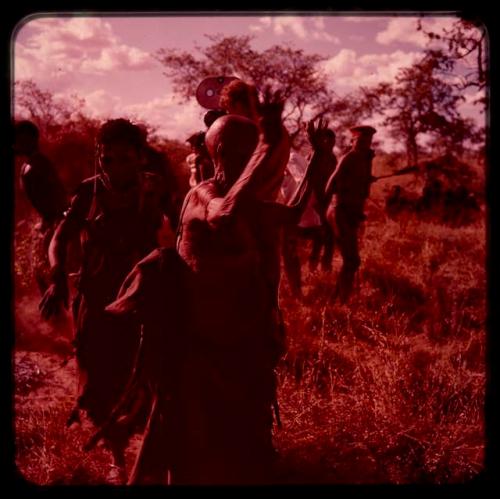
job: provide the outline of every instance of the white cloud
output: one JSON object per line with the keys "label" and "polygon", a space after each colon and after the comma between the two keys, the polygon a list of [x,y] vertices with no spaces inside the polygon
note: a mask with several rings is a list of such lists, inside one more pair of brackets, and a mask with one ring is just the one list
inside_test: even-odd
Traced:
{"label": "white cloud", "polygon": [[367,23],[371,22],[378,21],[382,18],[374,16],[373,16],[346,16],[341,19],[347,22],[360,23]]}
{"label": "white cloud", "polygon": [[132,70],[151,69],[151,55],[140,50],[134,47],[130,47],[125,45],[115,45],[115,46],[104,48],[101,52],[99,58],[86,60],[82,62],[81,69],[83,73],[102,73],[107,71],[120,70]]}
{"label": "white cloud", "polygon": [[[418,18],[412,17],[397,17],[389,21],[386,28],[376,35],[376,41],[383,45],[388,45],[392,43],[409,43],[421,47],[427,47],[429,44],[429,39],[423,32],[417,30]],[[422,27],[427,31],[430,30],[439,33],[444,28],[449,29],[458,18],[453,17],[434,17],[430,18],[421,18]]]}
{"label": "white cloud", "polygon": [[307,36],[307,31],[304,24],[304,19],[300,17],[280,16],[273,19],[274,31],[276,34],[280,35],[284,34],[287,29],[294,33],[298,38],[305,39]]}
{"label": "white cloud", "polygon": [[271,26],[272,22],[272,18],[270,16],[266,16],[261,18],[260,17],[260,21],[264,26],[268,27]]}
{"label": "white cloud", "polygon": [[314,17],[310,19],[312,20],[313,25],[316,29],[323,30],[325,29],[325,25],[324,18],[322,17]]}
{"label": "white cloud", "polygon": [[206,111],[199,106],[194,100],[180,104],[174,94],[169,94],[163,97],[159,97],[143,102],[125,105],[122,98],[111,94],[102,89],[83,95],[85,102],[86,112],[92,117],[99,119],[110,119],[122,117],[145,123],[154,127],[158,134],[168,138],[183,141],[195,131],[204,129],[203,116]]}
{"label": "white cloud", "polygon": [[122,111],[123,107],[123,103],[120,97],[110,94],[104,90],[100,89],[85,95],[84,99],[85,99],[86,108],[92,117],[97,118],[117,117]]}
{"label": "white cloud", "polygon": [[260,17],[258,21],[258,24],[250,25],[249,28],[252,31],[256,32],[260,32],[264,31],[264,29],[271,27],[272,22],[272,18],[268,16],[264,17]]}
{"label": "white cloud", "polygon": [[328,41],[335,44],[340,44],[340,41],[338,37],[332,35],[325,31],[316,31],[312,32],[312,38],[318,40],[323,40]]}
{"label": "white cloud", "polygon": [[84,74],[101,74],[111,70],[146,70],[155,67],[155,62],[149,54],[137,48],[121,43],[114,33],[110,24],[101,18],[38,18],[24,25],[17,37],[25,30],[29,30],[27,37],[15,44],[15,79],[36,78],[38,82],[58,82],[62,85]]}
{"label": "white cloud", "polygon": [[276,36],[282,36],[291,34],[302,40],[312,39],[326,41],[336,44],[340,44],[340,39],[327,31],[325,24],[325,17],[317,16],[279,16],[259,18],[258,24],[253,24],[248,27],[251,31],[259,33],[265,30],[271,30]]}
{"label": "white cloud", "polygon": [[126,106],[124,111],[142,121],[149,123],[157,128],[157,133],[166,137],[183,141],[195,131],[204,129],[203,116],[206,111],[203,109],[193,100],[186,103],[180,104],[173,95],[158,98],[142,103]]}
{"label": "white cloud", "polygon": [[404,52],[399,50],[386,54],[372,54],[358,55],[356,51],[349,49],[342,49],[333,57],[323,63],[323,68],[327,74],[330,74],[334,88],[341,86],[349,88],[358,87],[361,85],[372,85],[386,81],[390,82],[393,81],[400,68],[409,66],[420,58],[421,54],[417,52]]}

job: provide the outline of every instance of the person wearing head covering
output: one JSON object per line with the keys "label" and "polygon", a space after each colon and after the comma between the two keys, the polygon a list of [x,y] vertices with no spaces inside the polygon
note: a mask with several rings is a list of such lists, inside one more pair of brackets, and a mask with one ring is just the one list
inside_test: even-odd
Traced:
{"label": "person wearing head covering", "polygon": [[375,152],[371,149],[373,135],[377,132],[374,127],[368,126],[356,126],[350,129],[354,140],[352,147],[341,159],[337,168],[328,181],[325,190],[325,199],[329,200],[326,216],[334,231],[334,240],[339,248],[343,261],[336,288],[336,294],[342,302],[346,302],[351,294],[355,275],[361,263],[358,246],[358,234],[359,226],[365,218],[364,211],[365,202],[369,195],[372,181],[372,160]]}

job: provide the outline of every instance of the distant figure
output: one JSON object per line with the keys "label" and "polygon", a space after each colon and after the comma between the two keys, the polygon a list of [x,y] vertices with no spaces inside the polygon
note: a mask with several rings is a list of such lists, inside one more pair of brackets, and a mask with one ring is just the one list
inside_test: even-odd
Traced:
{"label": "distant figure", "polygon": [[166,215],[172,231],[176,231],[180,210],[182,203],[182,199],[179,193],[178,183],[172,170],[172,166],[167,155],[148,145],[145,152],[146,160],[142,167],[145,180],[149,181],[150,185],[150,191],[155,190],[155,195],[160,203],[162,212]]}
{"label": "distant figure", "polygon": [[386,197],[385,204],[385,210],[388,216],[392,218],[401,212],[403,206],[402,205],[403,197],[402,192],[402,188],[399,184],[392,187],[390,194]]}
{"label": "distant figure", "polygon": [[411,212],[415,211],[416,205],[418,200],[408,197],[408,193],[399,185],[394,185],[391,190],[385,201],[385,210],[388,216],[392,218],[403,212],[407,211]]}
{"label": "distant figure", "polygon": [[337,159],[333,151],[336,140],[335,132],[331,129],[327,129],[322,137],[324,143],[322,146],[327,156],[320,170],[316,171],[312,179],[313,187],[313,191],[317,205],[317,209],[321,220],[321,237],[314,238],[312,250],[309,260],[310,269],[315,269],[320,259],[321,250],[323,249],[323,253],[321,257],[321,267],[323,271],[331,271],[334,246],[334,235],[332,227],[325,218],[329,200],[325,194],[326,185],[329,179],[333,174],[337,166]]}
{"label": "distant figure", "polygon": [[444,190],[442,181],[437,178],[432,177],[428,177],[422,191],[422,194],[418,202],[418,207],[419,211],[433,212],[434,215],[439,215],[438,210],[439,212],[444,199]]}
{"label": "distant figure", "polygon": [[346,302],[351,295],[356,272],[361,263],[358,246],[358,231],[361,223],[365,220],[364,209],[365,202],[369,195],[372,181],[372,160],[375,152],[371,149],[372,138],[376,130],[370,126],[358,126],[351,129],[353,137],[353,146],[341,159],[338,167],[328,181],[325,191],[325,199],[331,199],[326,216],[334,231],[335,242],[339,247],[343,262],[336,288],[336,294],[342,302]]}
{"label": "distant figure", "polygon": [[40,260],[35,269],[35,278],[42,294],[47,286],[45,269],[48,267],[47,256],[48,247],[56,225],[62,219],[64,212],[68,206],[68,199],[62,183],[52,163],[39,149],[39,129],[32,121],[24,120],[16,123],[14,129],[14,141],[13,148],[15,155],[23,157],[23,162],[20,174],[21,187],[33,207],[41,218],[41,222],[38,226],[41,238],[41,254],[35,256]]}
{"label": "distant figure", "polygon": [[[302,287],[301,264],[298,252],[298,245],[300,236],[313,240],[313,246],[317,246],[321,247],[322,241],[322,226],[321,219],[317,210],[318,208],[315,193],[311,191],[304,212],[301,217],[298,225],[288,225],[284,227],[282,246],[282,250],[284,270],[287,277],[290,288],[293,295],[298,296],[302,296]],[[286,168],[285,175],[281,188],[281,197],[287,203],[292,199],[304,176],[307,168],[307,161],[303,156],[293,150],[290,155],[290,159]]]}
{"label": "distant figure", "polygon": [[33,207],[41,217],[43,227],[47,228],[62,218],[68,203],[67,195],[52,163],[39,149],[39,131],[36,125],[30,121],[24,120],[15,124],[15,141],[13,147],[15,154],[24,157],[24,162],[21,169],[21,185]]}
{"label": "distant figure", "polygon": [[214,123],[216,119],[225,115],[227,112],[221,109],[216,110],[212,109],[206,112],[203,119],[205,125],[208,129]]}
{"label": "distant figure", "polygon": [[443,222],[452,226],[459,227],[470,223],[473,221],[475,213],[477,213],[480,209],[479,205],[475,197],[466,187],[461,185],[454,190],[449,188],[444,195]]}
{"label": "distant figure", "polygon": [[189,184],[191,188],[203,181],[213,177],[214,173],[214,167],[205,145],[205,132],[198,132],[188,137],[187,142],[191,145],[192,151],[186,158],[186,162],[190,170],[190,177]]}

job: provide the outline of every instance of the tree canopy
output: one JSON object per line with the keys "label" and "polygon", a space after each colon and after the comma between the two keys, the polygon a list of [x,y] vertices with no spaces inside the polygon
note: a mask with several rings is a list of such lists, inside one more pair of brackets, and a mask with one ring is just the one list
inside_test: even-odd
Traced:
{"label": "tree canopy", "polygon": [[302,50],[276,44],[262,52],[251,47],[252,36],[239,36],[205,35],[212,43],[205,47],[197,47],[198,56],[176,49],[161,49],[156,54],[156,58],[164,66],[164,74],[172,81],[174,90],[185,100],[194,97],[197,86],[206,77],[219,75],[236,76],[253,83],[260,89],[267,85],[282,91],[286,101],[284,117],[293,142],[297,141],[304,121],[322,116],[332,110],[332,106],[338,98],[328,86],[327,78],[318,64],[326,59],[318,54],[307,54]]}

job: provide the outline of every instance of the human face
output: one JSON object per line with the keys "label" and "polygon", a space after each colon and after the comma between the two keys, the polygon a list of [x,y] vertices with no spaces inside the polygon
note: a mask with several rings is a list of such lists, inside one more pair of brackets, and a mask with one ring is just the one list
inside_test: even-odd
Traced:
{"label": "human face", "polygon": [[138,174],[143,161],[143,156],[137,147],[123,142],[115,142],[117,143],[102,144],[99,149],[99,162],[102,169],[108,178],[113,187],[119,189],[124,189],[136,183],[138,178]]}

